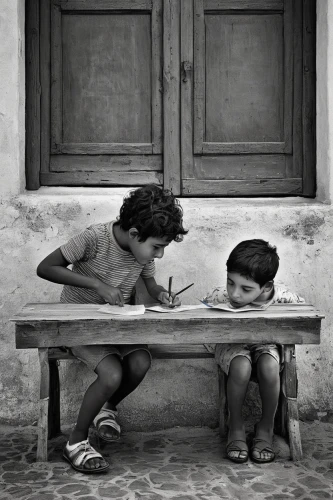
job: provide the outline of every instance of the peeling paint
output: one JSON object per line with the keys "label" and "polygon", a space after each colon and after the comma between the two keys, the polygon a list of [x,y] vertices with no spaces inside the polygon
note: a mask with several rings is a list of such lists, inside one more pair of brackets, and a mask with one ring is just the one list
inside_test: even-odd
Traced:
{"label": "peeling paint", "polygon": [[313,245],[315,242],[315,237],[318,233],[320,228],[325,222],[325,217],[323,216],[312,213],[300,216],[300,221],[293,224],[289,224],[283,228],[283,235],[290,237],[294,240],[298,240],[305,241],[309,245]]}

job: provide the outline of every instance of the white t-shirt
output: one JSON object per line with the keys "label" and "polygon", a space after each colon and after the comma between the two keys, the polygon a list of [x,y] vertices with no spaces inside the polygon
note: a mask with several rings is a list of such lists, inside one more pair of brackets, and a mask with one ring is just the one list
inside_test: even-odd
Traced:
{"label": "white t-shirt", "polygon": [[[286,288],[282,286],[274,284],[274,294],[272,298],[267,301],[270,305],[276,303],[303,303],[306,301],[297,294],[290,291]],[[226,303],[230,301],[227,291],[225,287],[214,287],[211,291],[207,292],[206,296],[201,300],[215,305],[221,303]],[[260,304],[255,302],[254,302],[251,304]],[[265,302],[260,302],[261,306]]]}

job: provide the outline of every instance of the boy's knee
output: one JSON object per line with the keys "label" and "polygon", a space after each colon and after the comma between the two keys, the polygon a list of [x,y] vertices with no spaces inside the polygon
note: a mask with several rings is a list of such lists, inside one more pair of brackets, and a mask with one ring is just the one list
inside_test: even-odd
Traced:
{"label": "boy's knee", "polygon": [[123,374],[121,363],[117,360],[112,357],[105,357],[99,364],[96,370],[99,380],[103,387],[103,391],[109,394],[110,392],[111,394],[118,389],[121,383]]}
{"label": "boy's knee", "polygon": [[252,368],[251,362],[244,356],[237,356],[233,358],[230,364],[228,376],[234,380],[240,383],[246,383],[250,380]]}
{"label": "boy's knee", "polygon": [[257,364],[257,375],[259,380],[264,379],[273,383],[279,378],[279,364],[275,358],[269,354],[262,354],[259,358]]}
{"label": "boy's knee", "polygon": [[128,367],[130,372],[133,376],[139,377],[143,377],[147,372],[151,365],[151,358],[148,352],[144,350],[135,351],[127,356]]}

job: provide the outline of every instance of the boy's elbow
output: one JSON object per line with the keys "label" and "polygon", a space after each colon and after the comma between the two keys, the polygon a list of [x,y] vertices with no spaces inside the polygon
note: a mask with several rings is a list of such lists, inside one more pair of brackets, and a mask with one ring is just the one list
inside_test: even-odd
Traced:
{"label": "boy's elbow", "polygon": [[45,270],[43,264],[44,263],[40,263],[37,268],[36,271],[37,276],[43,279],[46,279],[46,275]]}

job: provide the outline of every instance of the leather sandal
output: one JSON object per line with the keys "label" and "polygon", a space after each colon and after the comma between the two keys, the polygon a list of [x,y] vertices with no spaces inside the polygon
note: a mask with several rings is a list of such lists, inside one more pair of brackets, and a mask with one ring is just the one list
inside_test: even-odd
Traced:
{"label": "leather sandal", "polygon": [[[226,448],[227,454],[227,458],[232,461],[236,463],[244,463],[248,461],[248,448],[246,442],[242,440],[235,440],[228,443]],[[246,452],[246,456],[244,457],[234,457],[230,456],[231,451],[232,452],[238,452],[240,456],[241,451],[242,452]]]}
{"label": "leather sandal", "polygon": [[[273,462],[275,459],[275,454],[272,447],[272,443],[269,443],[269,442],[259,438],[254,438],[252,443],[251,452],[251,460],[256,463],[260,463],[260,464]],[[258,452],[261,456],[264,452],[272,454],[271,455],[271,457],[267,458],[258,458],[253,456],[253,451],[254,451]]]}
{"label": "leather sandal", "polygon": [[[93,422],[95,426],[98,436],[105,441],[109,442],[113,442],[119,440],[120,438],[121,429],[119,424],[117,420],[117,411],[104,408],[103,407],[95,418]],[[108,426],[116,431],[116,436],[108,437],[100,433],[100,429],[104,426]]]}
{"label": "leather sandal", "polygon": [[[66,445],[63,451],[63,458],[69,462],[73,469],[79,472],[88,474],[104,472],[110,467],[110,464],[103,458],[101,454],[96,451],[90,444],[88,439],[77,443],[74,445],[69,445],[69,441]],[[106,462],[106,466],[101,466],[97,468],[89,468],[85,467],[87,461],[94,458],[98,458]]]}

